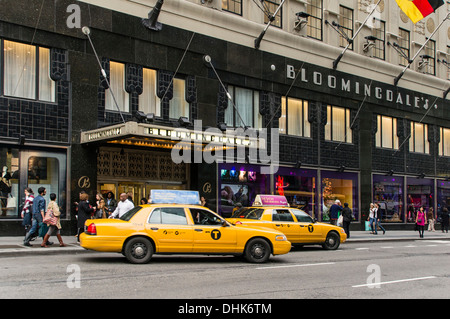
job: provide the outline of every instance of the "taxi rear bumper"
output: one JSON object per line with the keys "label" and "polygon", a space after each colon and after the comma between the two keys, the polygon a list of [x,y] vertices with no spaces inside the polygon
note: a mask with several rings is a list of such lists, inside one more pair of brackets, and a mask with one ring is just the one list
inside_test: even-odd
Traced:
{"label": "taxi rear bumper", "polygon": [[91,250],[105,252],[121,252],[124,242],[123,238],[109,236],[105,236],[89,235],[83,232],[80,236],[80,246],[86,249]]}

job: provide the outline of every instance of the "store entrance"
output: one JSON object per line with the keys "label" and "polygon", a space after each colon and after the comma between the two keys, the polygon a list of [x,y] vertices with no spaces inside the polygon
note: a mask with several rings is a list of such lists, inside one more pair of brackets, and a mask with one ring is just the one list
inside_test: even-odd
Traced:
{"label": "store entrance", "polygon": [[112,192],[117,200],[121,193],[131,193],[132,198],[135,205],[139,205],[142,198],[148,199],[150,194],[151,189],[160,189],[183,190],[187,190],[187,185],[180,182],[137,182],[120,181],[116,182],[98,182],[98,187],[104,198],[108,192]]}

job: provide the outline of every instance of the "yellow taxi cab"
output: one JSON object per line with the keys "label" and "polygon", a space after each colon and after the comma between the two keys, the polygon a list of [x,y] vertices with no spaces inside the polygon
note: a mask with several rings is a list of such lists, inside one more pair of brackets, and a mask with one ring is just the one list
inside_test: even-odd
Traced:
{"label": "yellow taxi cab", "polygon": [[85,232],[80,235],[80,244],[84,249],[107,252],[120,252],[132,263],[148,263],[154,254],[177,254],[181,253],[202,254],[243,255],[247,261],[257,263],[267,262],[271,255],[279,255],[288,253],[291,248],[291,244],[283,233],[278,231],[260,228],[247,228],[234,226],[218,215],[207,208],[199,205],[198,191],[151,190],[152,203],[135,207],[117,219],[90,219],[85,222]]}
{"label": "yellow taxi cab", "polygon": [[299,209],[290,207],[285,197],[278,195],[257,195],[252,207],[244,208],[235,212],[232,217],[227,219],[230,223],[237,226],[242,225],[265,227],[281,231],[293,245],[299,245],[320,244],[325,250],[336,250],[342,243],[346,241],[347,236],[343,228],[329,224],[317,222],[309,215],[305,212]]}

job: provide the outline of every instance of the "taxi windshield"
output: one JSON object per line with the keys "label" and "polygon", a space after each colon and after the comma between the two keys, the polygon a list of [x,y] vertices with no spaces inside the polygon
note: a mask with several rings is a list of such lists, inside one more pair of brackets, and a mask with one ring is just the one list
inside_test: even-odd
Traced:
{"label": "taxi windshield", "polygon": [[242,210],[238,210],[233,213],[232,218],[241,218],[258,220],[260,219],[264,211],[263,209],[259,208],[255,208],[249,207],[251,208],[243,208]]}
{"label": "taxi windshield", "polygon": [[135,207],[124,214],[120,217],[121,220],[128,221],[139,211],[143,208],[141,206],[137,206]]}

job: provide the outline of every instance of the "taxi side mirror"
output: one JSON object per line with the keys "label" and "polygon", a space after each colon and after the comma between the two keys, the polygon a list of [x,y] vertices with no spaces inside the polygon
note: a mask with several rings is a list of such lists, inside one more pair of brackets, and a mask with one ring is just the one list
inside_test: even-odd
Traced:
{"label": "taxi side mirror", "polygon": [[317,223],[318,222],[316,218],[313,218],[313,223]]}
{"label": "taxi side mirror", "polygon": [[223,220],[222,225],[222,227],[228,227],[229,225],[227,221],[225,220]]}

